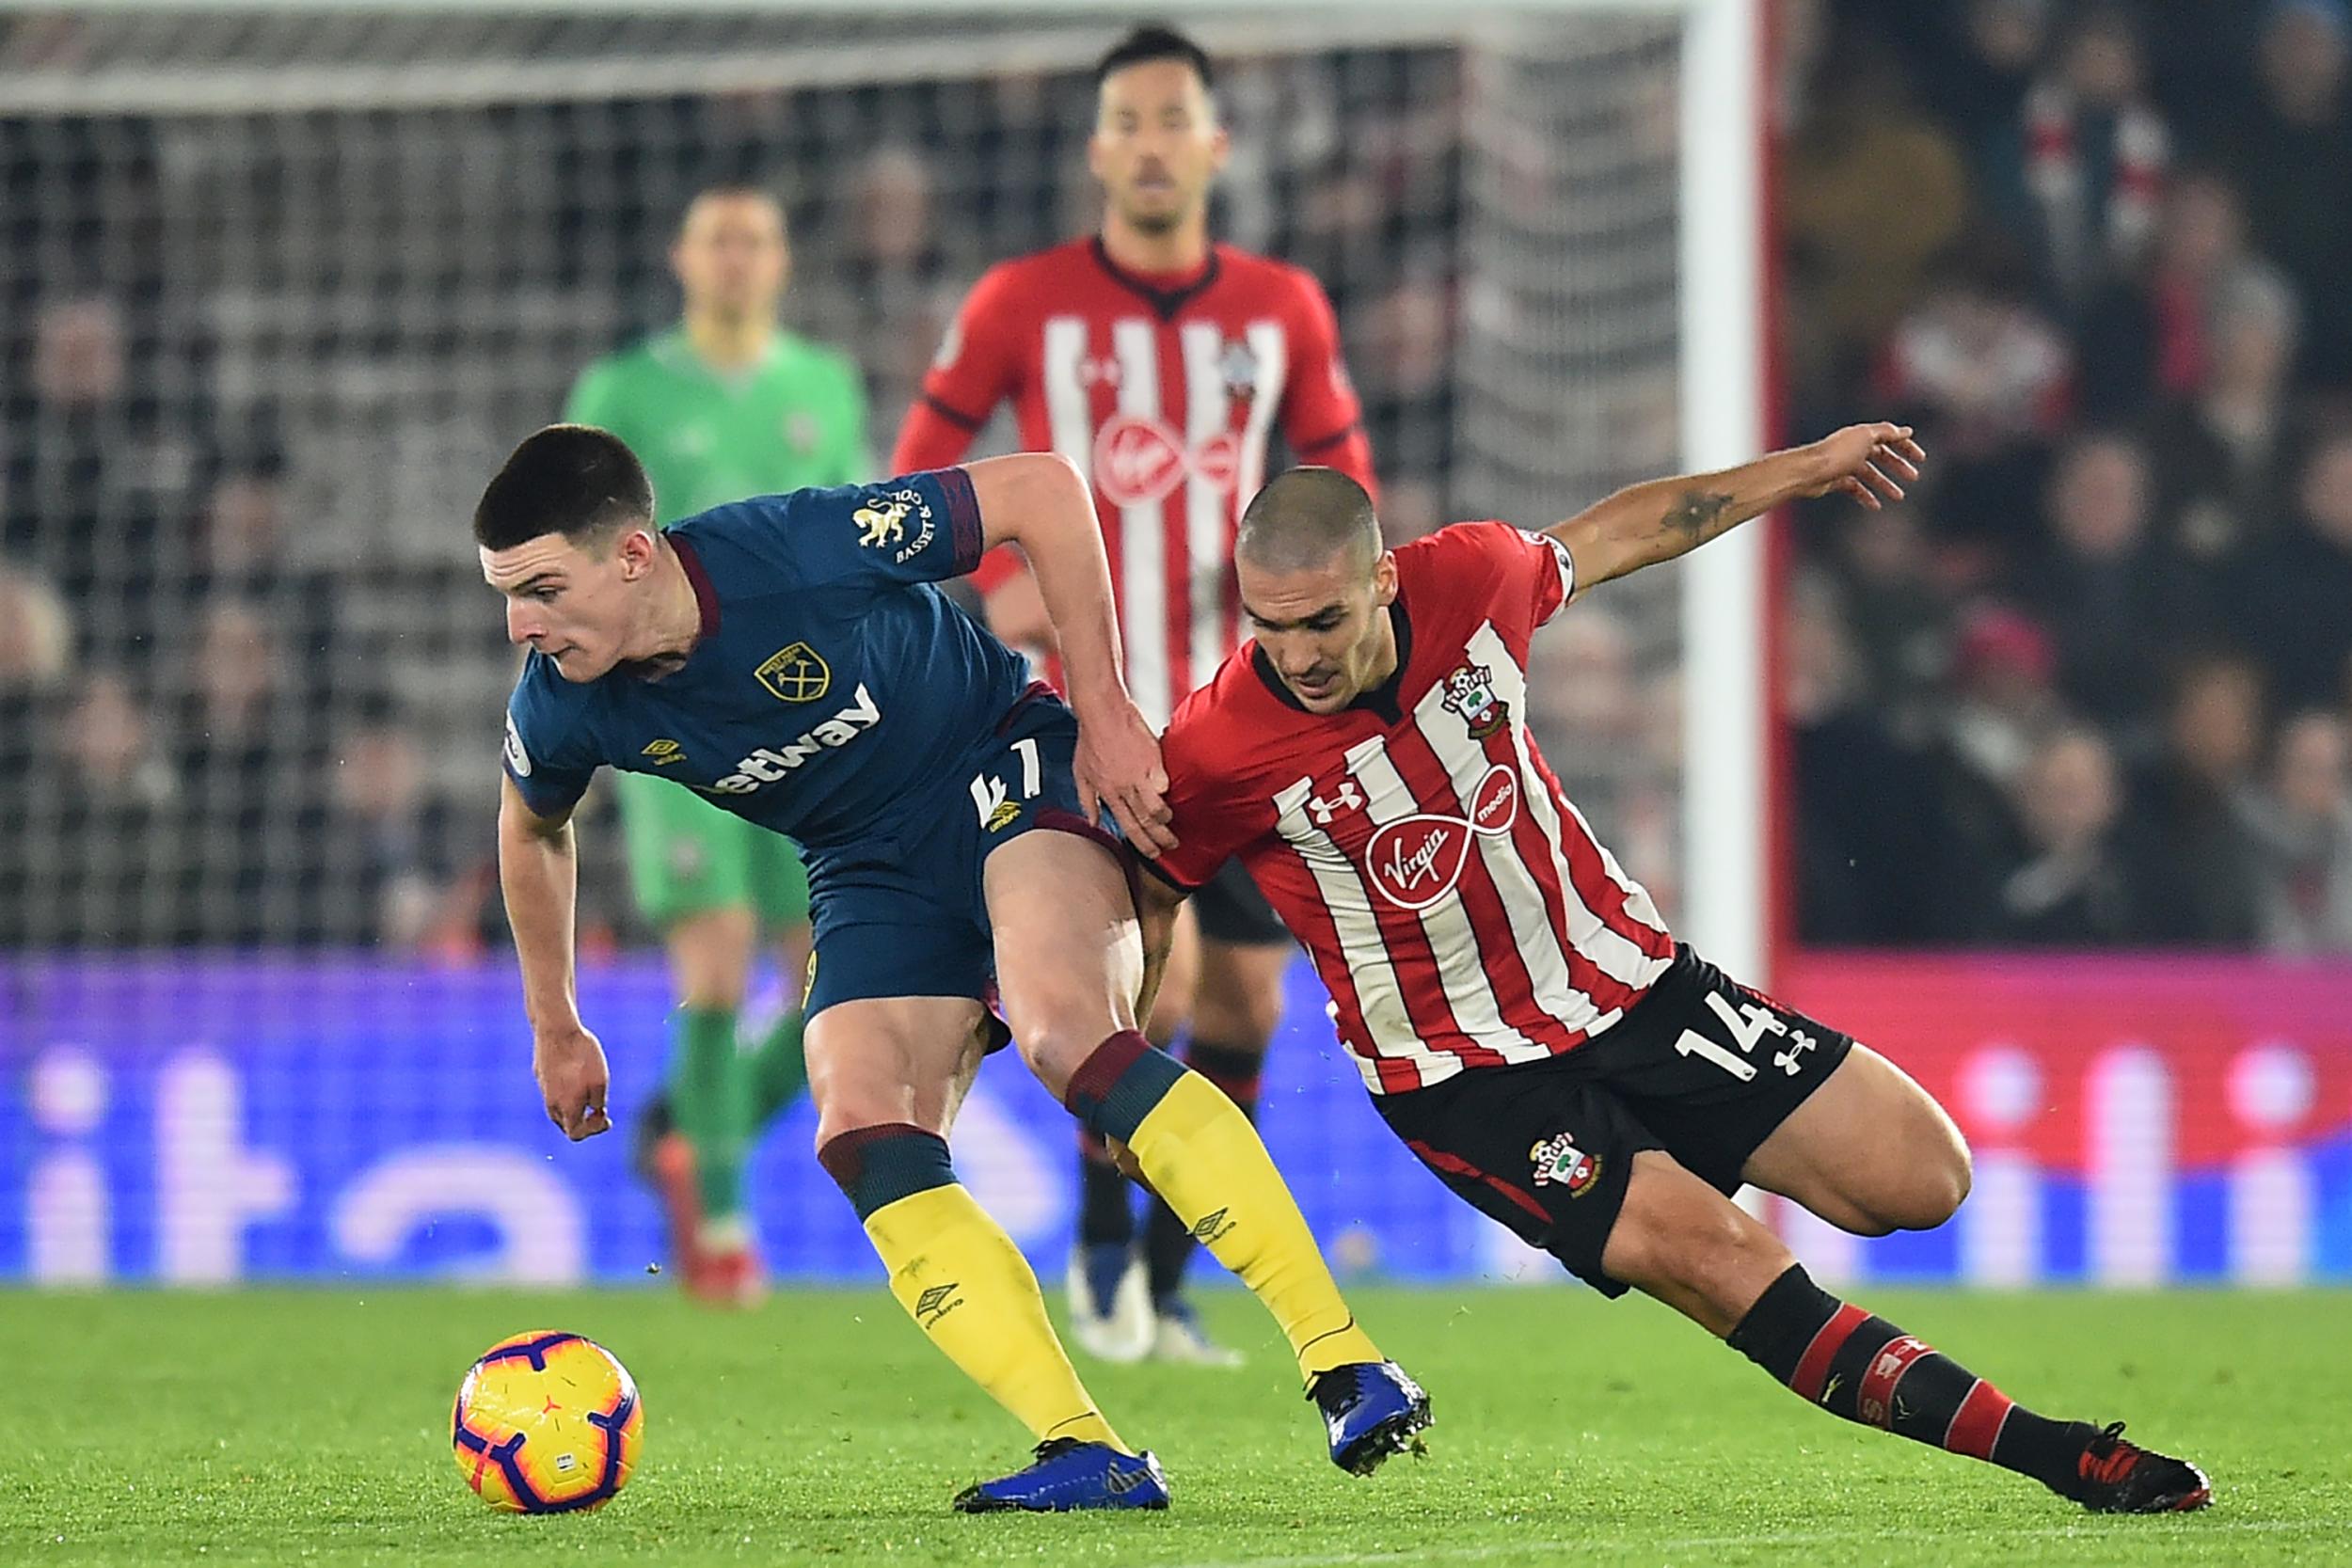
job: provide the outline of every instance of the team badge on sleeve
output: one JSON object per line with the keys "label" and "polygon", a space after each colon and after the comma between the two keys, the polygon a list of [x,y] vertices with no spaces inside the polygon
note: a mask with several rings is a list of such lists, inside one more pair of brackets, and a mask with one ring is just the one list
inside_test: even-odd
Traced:
{"label": "team badge on sleeve", "polygon": [[859,543],[864,547],[876,548],[899,542],[904,536],[904,520],[913,504],[903,495],[882,499],[857,509],[852,516],[860,531]]}
{"label": "team badge on sleeve", "polygon": [[529,778],[532,770],[532,764],[521,739],[511,711],[506,717],[503,748],[503,756],[509,769],[518,778]]}
{"label": "team badge on sleeve", "polygon": [[[934,538],[936,527],[931,509],[919,491],[904,488],[892,491],[870,493],[871,498],[852,513],[852,520],[859,530],[858,544],[865,548],[891,550],[894,563],[903,563],[922,551]],[[910,519],[920,525],[912,538],[907,535]]]}

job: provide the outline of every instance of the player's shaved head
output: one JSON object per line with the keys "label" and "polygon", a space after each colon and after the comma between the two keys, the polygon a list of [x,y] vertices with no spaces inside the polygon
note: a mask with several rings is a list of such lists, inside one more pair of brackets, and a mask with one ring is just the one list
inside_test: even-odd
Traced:
{"label": "player's shaved head", "polygon": [[1259,492],[1244,513],[1236,544],[1236,557],[1262,572],[1282,574],[1319,570],[1337,562],[1352,577],[1368,576],[1382,553],[1380,531],[1372,498],[1357,481],[1335,467],[1298,467],[1278,476]]}
{"label": "player's shaved head", "polygon": [[1360,483],[1334,467],[1302,467],[1281,474],[1257,493],[1245,513],[1236,543],[1236,576],[1243,610],[1254,633],[1261,663],[1270,665],[1299,705],[1313,713],[1334,713],[1388,678],[1397,666],[1397,642],[1387,609],[1397,598],[1395,558],[1383,550],[1373,501]]}
{"label": "player's shaved head", "polygon": [[487,485],[474,512],[473,530],[477,545],[488,551],[505,550],[551,533],[580,545],[598,544],[627,526],[651,527],[654,519],[654,497],[646,472],[629,446],[610,432],[585,424],[556,424],[542,429],[519,444]]}

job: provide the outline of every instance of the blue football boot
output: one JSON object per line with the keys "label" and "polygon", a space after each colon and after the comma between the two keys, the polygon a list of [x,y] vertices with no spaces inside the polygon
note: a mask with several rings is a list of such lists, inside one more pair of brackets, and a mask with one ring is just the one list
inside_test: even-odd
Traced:
{"label": "blue football boot", "polygon": [[1418,1433],[1433,1424],[1427,1394],[1392,1361],[1343,1365],[1316,1376],[1306,1396],[1317,1405],[1327,1428],[1332,1463],[1354,1475],[1371,1475],[1391,1453],[1426,1451]]}
{"label": "blue football boot", "polygon": [[1153,1454],[1127,1455],[1106,1444],[1066,1438],[1052,1439],[1036,1447],[1034,1463],[1015,1473],[965,1487],[952,1501],[955,1511],[968,1513],[1007,1511],[1058,1512],[1086,1509],[1166,1509],[1169,1502],[1169,1486]]}

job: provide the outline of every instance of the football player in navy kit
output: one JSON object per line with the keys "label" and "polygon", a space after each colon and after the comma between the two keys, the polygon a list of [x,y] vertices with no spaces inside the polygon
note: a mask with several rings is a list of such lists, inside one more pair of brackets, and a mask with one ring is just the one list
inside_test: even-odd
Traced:
{"label": "football player in navy kit", "polygon": [[[573,987],[574,808],[597,766],[660,773],[801,844],[808,859],[817,957],[806,1044],[820,1161],[850,1199],[889,1272],[892,1291],[930,1339],[1036,1434],[1034,1463],[958,1495],[963,1510],[1162,1507],[1169,1495],[1156,1460],[1125,1445],[1081,1386],[1048,1322],[1034,1276],[1013,1243],[955,1180],[945,1134],[983,1050],[1005,1033],[982,1003],[993,986],[1029,1069],[1088,1126],[1128,1149],[1159,1194],[1265,1304],[1286,1334],[1338,1465],[1363,1474],[1428,1424],[1428,1401],[1356,1323],[1253,1128],[1216,1086],[1149,1045],[1135,1025],[1142,955],[1132,894],[1098,803],[1147,851],[1169,848],[1158,747],[1123,682],[1108,571],[1086,482],[1064,457],[1023,453],[856,486],[753,498],[660,528],[644,469],[620,438],[591,426],[553,425],[521,443],[485,490],[473,521],[485,578],[507,599],[508,636],[531,650],[509,706],[499,836],[501,879],[518,954],[540,1085],[550,1117],[575,1140],[609,1128],[604,1052],[579,1016]],[[1071,704],[1027,680],[1023,661],[932,587],[1006,541],[1022,546],[1060,638]]]}

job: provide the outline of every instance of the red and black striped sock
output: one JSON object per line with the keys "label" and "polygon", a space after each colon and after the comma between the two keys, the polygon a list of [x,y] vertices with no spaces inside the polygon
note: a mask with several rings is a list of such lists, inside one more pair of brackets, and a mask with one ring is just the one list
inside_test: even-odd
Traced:
{"label": "red and black striped sock", "polygon": [[1842,1418],[2017,1471],[2064,1493],[2077,1481],[2077,1459],[2094,1428],[2039,1416],[1899,1327],[1820,1290],[1801,1265],[1792,1265],[1767,1289],[1727,1338],[1727,1342],[1801,1397]]}

